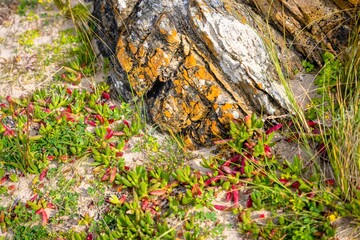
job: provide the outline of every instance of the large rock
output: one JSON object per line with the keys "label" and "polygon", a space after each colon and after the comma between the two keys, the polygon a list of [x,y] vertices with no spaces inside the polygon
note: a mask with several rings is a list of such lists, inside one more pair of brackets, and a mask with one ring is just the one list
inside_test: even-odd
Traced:
{"label": "large rock", "polygon": [[[251,10],[251,4],[240,4],[230,1],[206,0],[94,0],[94,15],[99,19],[98,34],[101,39],[100,43],[103,54],[111,58],[115,72],[109,77],[117,93],[127,100],[136,97],[145,99],[150,118],[162,129],[184,134],[188,146],[196,144],[208,145],[214,136],[222,136],[230,120],[255,112],[270,115],[282,114],[288,110],[288,102],[283,88],[277,79],[267,48],[259,34],[266,23]],[[286,47],[284,39],[279,45],[282,52],[291,57],[293,65],[299,68],[299,57]],[[255,1],[257,7],[263,11],[269,11],[266,7],[260,8],[261,1]],[[318,61],[318,56],[314,53],[312,59]],[[281,41],[280,33],[276,33],[277,38]]]}

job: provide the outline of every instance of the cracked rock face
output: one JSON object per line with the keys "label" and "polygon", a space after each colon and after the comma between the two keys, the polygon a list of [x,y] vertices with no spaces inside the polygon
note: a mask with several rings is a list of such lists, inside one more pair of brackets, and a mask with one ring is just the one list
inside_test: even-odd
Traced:
{"label": "cracked rock face", "polygon": [[183,134],[187,145],[190,146],[210,144],[215,136],[223,136],[230,121],[255,112],[270,115],[284,114],[287,110],[288,101],[283,88],[277,78],[266,47],[254,25],[254,19],[250,17],[250,8],[237,3],[235,8],[232,2],[213,0],[94,0],[94,14],[99,20],[98,34],[107,45],[107,49],[100,43],[104,55],[109,57],[114,65],[114,73],[109,77],[117,93],[127,100],[132,98],[130,88],[136,96],[145,99],[150,117],[161,129]]}

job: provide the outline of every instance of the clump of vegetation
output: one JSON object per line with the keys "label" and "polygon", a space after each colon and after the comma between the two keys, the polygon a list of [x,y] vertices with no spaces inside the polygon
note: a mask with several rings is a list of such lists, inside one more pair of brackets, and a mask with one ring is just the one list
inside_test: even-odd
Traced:
{"label": "clump of vegetation", "polygon": [[[220,235],[226,225],[216,224],[215,211],[231,211],[237,215],[241,232],[253,237],[261,236],[268,238],[300,235],[310,238],[333,236],[335,232],[330,223],[341,213],[348,213],[346,209],[333,204],[339,200],[335,191],[324,192],[320,190],[321,183],[317,177],[310,180],[301,177],[304,171],[299,158],[292,163],[279,163],[271,151],[273,133],[279,126],[263,131],[263,122],[255,116],[231,123],[230,138],[219,142],[228,144],[231,157],[227,159],[215,158],[205,159],[202,164],[210,170],[204,173],[186,166],[179,166],[165,171],[162,163],[132,167],[126,165],[123,156],[127,140],[132,136],[137,135],[144,125],[132,125],[138,117],[127,105],[123,104],[118,106],[110,105],[107,86],[100,85],[92,93],[59,86],[39,90],[27,98],[17,99],[8,98],[1,106],[1,164],[7,169],[15,168],[25,172],[38,174],[37,181],[41,181],[57,169],[50,168],[49,163],[55,161],[61,164],[72,164],[82,159],[93,158],[93,172],[99,184],[118,189],[114,194],[99,196],[106,207],[102,214],[101,220],[96,221],[90,216],[73,215],[76,210],[77,193],[70,190],[64,195],[52,190],[47,197],[40,189],[25,203],[18,202],[14,205],[20,212],[16,215],[10,214],[14,207],[1,209],[3,216],[0,220],[4,232],[22,228],[31,235],[35,226],[43,229],[37,233],[45,236],[82,237],[105,239],[117,238],[150,239],[159,238],[172,239],[182,236],[186,239],[195,239]],[[65,215],[78,217],[79,224],[87,226],[85,231],[53,232],[46,230],[47,225],[56,223],[58,218]],[[261,214],[257,219],[250,213],[255,210],[266,210],[266,214]],[[214,204],[215,197],[223,192],[226,196],[219,200],[224,204]],[[4,183],[10,179],[10,174],[4,171],[1,176]],[[70,182],[59,179],[61,188],[70,187]],[[46,212],[50,210],[56,211],[55,217],[49,217]],[[26,223],[34,218],[32,227],[26,227]],[[202,218],[208,222],[206,229],[201,223]],[[258,224],[259,218],[267,224]],[[241,204],[241,199],[245,199],[245,204]]]}

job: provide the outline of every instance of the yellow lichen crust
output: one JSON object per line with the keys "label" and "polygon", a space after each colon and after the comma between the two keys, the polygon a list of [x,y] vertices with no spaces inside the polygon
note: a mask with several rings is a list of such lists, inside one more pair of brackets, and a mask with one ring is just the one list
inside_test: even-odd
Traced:
{"label": "yellow lichen crust", "polygon": [[128,74],[132,68],[132,61],[131,57],[129,57],[126,51],[126,46],[122,38],[120,38],[117,45],[117,58],[120,64],[124,71],[126,71]]}

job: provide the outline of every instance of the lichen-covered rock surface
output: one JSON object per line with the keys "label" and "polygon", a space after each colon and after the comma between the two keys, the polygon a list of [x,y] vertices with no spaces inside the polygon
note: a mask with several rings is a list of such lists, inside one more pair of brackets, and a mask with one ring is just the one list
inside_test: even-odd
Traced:
{"label": "lichen-covered rock surface", "polygon": [[[241,4],[233,1],[203,0],[94,0],[94,15],[99,19],[98,34],[101,39],[100,43],[103,54],[110,57],[115,69],[110,78],[116,92],[129,101],[134,95],[145,100],[150,119],[162,129],[184,134],[187,146],[210,144],[215,136],[223,136],[229,121],[255,112],[270,115],[282,114],[288,110],[288,102],[283,88],[277,78],[265,44],[260,35],[262,27],[266,27],[265,21],[259,19],[251,9],[251,4]],[[285,47],[287,42],[283,42],[281,48],[294,58],[293,63],[299,67],[299,57]],[[264,3],[263,11],[267,10],[265,3],[254,1],[257,7]],[[306,50],[301,52],[307,54]]]}

